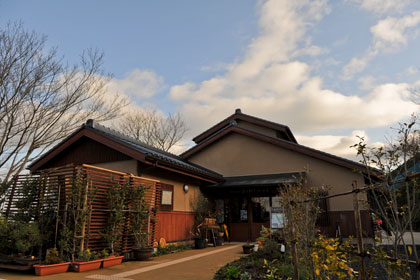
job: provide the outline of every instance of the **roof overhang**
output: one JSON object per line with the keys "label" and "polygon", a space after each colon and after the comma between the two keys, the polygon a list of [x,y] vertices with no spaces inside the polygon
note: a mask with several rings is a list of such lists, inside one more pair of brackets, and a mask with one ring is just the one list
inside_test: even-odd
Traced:
{"label": "roof overhang", "polygon": [[69,147],[83,137],[87,137],[134,159],[152,166],[195,178],[210,183],[215,183],[220,182],[221,178],[217,177],[206,176],[205,174],[198,173],[164,161],[155,158],[134,149],[112,138],[107,136],[101,132],[84,125],[73,133],[42,156],[27,167],[32,173],[40,169],[51,160]]}
{"label": "roof overhang", "polygon": [[292,172],[290,173],[283,173],[271,174],[255,175],[243,176],[225,177],[223,182],[203,187],[203,190],[209,194],[218,197],[222,197],[238,195],[265,196],[273,196],[277,194],[279,188],[283,186],[299,184],[306,176],[305,172]]}

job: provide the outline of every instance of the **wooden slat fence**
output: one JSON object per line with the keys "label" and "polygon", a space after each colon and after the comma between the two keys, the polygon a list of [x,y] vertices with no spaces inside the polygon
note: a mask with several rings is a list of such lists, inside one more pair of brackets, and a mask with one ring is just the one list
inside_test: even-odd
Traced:
{"label": "wooden slat fence", "polygon": [[[110,211],[106,202],[106,194],[109,189],[127,183],[132,187],[143,185],[148,188],[146,192],[145,200],[149,207],[151,215],[150,219],[143,229],[149,232],[149,241],[152,245],[156,240],[157,220],[156,211],[153,211],[155,206],[160,205],[160,190],[158,181],[143,178],[129,174],[87,165],[68,165],[62,167],[43,170],[36,174],[15,176],[4,197],[4,203],[0,207],[0,211],[4,217],[12,220],[19,217],[25,216],[28,221],[37,219],[40,214],[46,211],[51,211],[55,213],[56,225],[55,231],[58,236],[63,222],[68,223],[68,201],[75,178],[78,174],[86,182],[90,198],[86,205],[88,213],[83,232],[79,232],[80,238],[84,240],[83,246],[97,252],[107,247],[102,234]],[[122,241],[119,246],[121,254],[131,251],[134,242],[129,230],[129,224],[128,213],[126,213],[123,223]],[[28,195],[28,192],[36,192],[36,195]],[[26,210],[22,211],[22,204]]]}

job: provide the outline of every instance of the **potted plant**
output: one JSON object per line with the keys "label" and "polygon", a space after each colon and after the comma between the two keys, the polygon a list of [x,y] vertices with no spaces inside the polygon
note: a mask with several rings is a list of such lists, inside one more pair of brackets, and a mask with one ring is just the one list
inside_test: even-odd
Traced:
{"label": "potted plant", "polygon": [[220,226],[218,230],[218,234],[216,238],[216,244],[217,246],[221,246],[223,245],[224,237],[224,227],[222,226]]}
{"label": "potted plant", "polygon": [[191,208],[195,214],[193,227],[191,233],[194,240],[196,249],[204,249],[207,245],[207,241],[205,237],[205,233],[201,230],[205,222],[206,217],[211,217],[211,206],[207,198],[206,198],[200,193],[192,203]]}
{"label": "potted plant", "polygon": [[61,258],[58,256],[58,252],[56,248],[52,248],[47,250],[47,254],[46,256],[45,263],[43,264],[37,264],[32,266],[35,268],[35,272],[37,276],[42,276],[61,273],[67,272],[68,269],[71,262],[63,262]]}
{"label": "potted plant", "polygon": [[243,253],[246,254],[250,254],[252,251],[254,247],[254,245],[250,243],[247,243],[242,246],[243,248]]}
{"label": "potted plant", "polygon": [[197,249],[202,249],[206,247],[207,247],[207,242],[206,238],[202,235],[201,226],[202,228],[203,222],[195,227],[194,231],[191,232],[194,239],[194,248]]}
{"label": "potted plant", "polygon": [[127,201],[130,194],[130,188],[129,184],[125,184],[121,185],[117,183],[113,187],[109,189],[106,195],[106,202],[110,212],[107,218],[104,230],[101,234],[108,246],[110,253],[105,249],[100,252],[101,257],[103,260],[102,267],[108,267],[120,264],[122,263],[123,256],[118,256],[117,252],[119,244],[121,243],[123,226],[124,215],[124,211],[127,210]]}
{"label": "potted plant", "polygon": [[146,188],[143,186],[139,186],[134,188],[130,188],[130,229],[135,241],[135,246],[133,249],[134,256],[136,260],[145,260],[151,257],[153,252],[153,248],[150,243],[149,232],[148,232],[150,220],[150,215],[149,206],[145,200],[145,196]]}
{"label": "potted plant", "polygon": [[98,259],[98,255],[88,249],[79,253],[79,255],[76,260],[75,262],[72,262],[72,266],[74,271],[77,272],[83,272],[88,271],[95,270],[100,268],[102,263],[102,259]]}
{"label": "potted plant", "polygon": [[223,226],[220,226],[219,230],[218,228],[218,233],[219,237],[223,237],[224,236],[224,232],[225,230]]}

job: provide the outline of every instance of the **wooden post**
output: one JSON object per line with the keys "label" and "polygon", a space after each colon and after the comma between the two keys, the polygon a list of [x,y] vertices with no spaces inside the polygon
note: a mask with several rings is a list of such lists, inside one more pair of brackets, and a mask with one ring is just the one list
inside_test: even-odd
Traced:
{"label": "wooden post", "polygon": [[366,278],[366,273],[364,261],[364,248],[362,232],[362,228],[360,212],[358,198],[358,192],[357,181],[353,181],[352,185],[353,187],[353,196],[354,212],[354,216],[356,232],[358,243],[358,253],[360,257],[359,268],[359,279],[361,280],[365,280]]}
{"label": "wooden post", "polygon": [[249,195],[247,198],[247,202],[248,206],[247,208],[248,228],[248,240],[251,241],[253,240],[252,231],[253,218],[252,215],[252,199]]}
{"label": "wooden post", "polygon": [[81,211],[83,212],[78,215],[81,215],[83,220],[82,222],[81,231],[80,238],[81,236],[80,245],[80,252],[82,252],[84,251],[85,235],[87,218],[85,214],[83,213],[85,210],[86,212],[88,196],[89,188],[89,184],[90,183],[86,182],[85,190],[83,198],[83,205]]}
{"label": "wooden post", "polygon": [[58,194],[57,204],[56,219],[55,235],[54,240],[54,247],[57,248],[58,229],[59,227],[59,212],[60,208],[61,190],[61,186],[58,178],[57,177]]}

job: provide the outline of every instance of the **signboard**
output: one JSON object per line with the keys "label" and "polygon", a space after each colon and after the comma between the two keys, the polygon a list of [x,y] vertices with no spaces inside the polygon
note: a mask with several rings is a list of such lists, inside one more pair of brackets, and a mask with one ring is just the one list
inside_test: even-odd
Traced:
{"label": "signboard", "polygon": [[162,199],[161,204],[164,205],[172,205],[172,191],[168,191],[164,190],[162,192]]}
{"label": "signboard", "polygon": [[284,227],[285,219],[285,214],[283,213],[271,213],[271,228],[276,229],[280,229]]}

